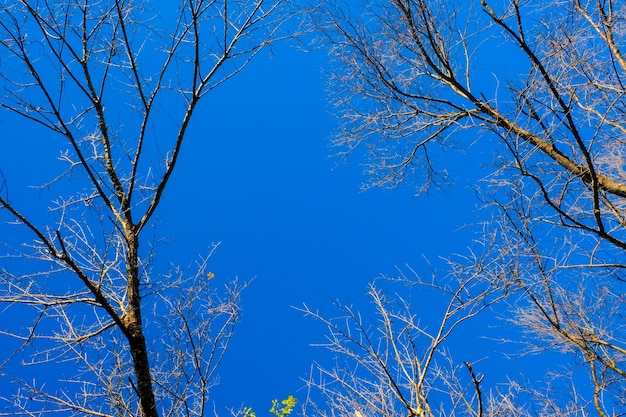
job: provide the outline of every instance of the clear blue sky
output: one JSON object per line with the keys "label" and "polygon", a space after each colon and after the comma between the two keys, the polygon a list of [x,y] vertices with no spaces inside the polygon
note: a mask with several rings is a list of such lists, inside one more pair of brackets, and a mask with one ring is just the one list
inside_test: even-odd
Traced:
{"label": "clear blue sky", "polygon": [[[357,155],[346,165],[330,157],[329,138],[337,124],[326,101],[324,77],[321,70],[327,62],[322,51],[305,53],[286,43],[274,46],[273,54],[263,53],[243,72],[212,93],[198,109],[175,176],[169,186],[159,214],[159,234],[169,240],[158,252],[160,262],[186,265],[206,253],[211,243],[222,242],[211,263],[217,285],[233,278],[252,281],[243,298],[244,313],[220,373],[221,383],[212,397],[220,407],[253,406],[261,416],[273,399],[293,394],[300,400],[304,399],[303,383],[313,362],[331,359],[324,350],[308,346],[323,341],[324,328],[293,308],[305,304],[333,315],[332,303],[335,299],[367,308],[366,284],[382,274],[395,274],[395,268],[407,264],[428,275],[429,268],[444,269],[440,258],[465,251],[473,232],[461,226],[477,222],[477,203],[470,185],[484,176],[478,161],[489,157],[473,150],[464,156],[452,155],[448,163],[457,182],[456,188],[413,199],[410,189],[361,191],[363,155]],[[57,154],[32,154],[32,148],[18,150],[21,141],[42,141],[40,130],[30,130],[7,115],[0,119],[4,135],[1,167],[8,172],[45,170]],[[18,180],[9,185],[17,199],[23,183],[17,176]],[[28,207],[33,212],[47,207]],[[432,262],[427,267],[424,256]]]}
{"label": "clear blue sky", "polygon": [[367,311],[366,284],[381,274],[394,274],[396,266],[410,265],[429,274],[423,256],[429,258],[434,266],[443,266],[438,257],[463,252],[471,235],[461,226],[477,221],[477,203],[468,184],[481,175],[476,162],[457,157],[458,185],[447,192],[413,198],[410,189],[361,191],[363,161],[356,154],[347,165],[330,157],[329,137],[337,126],[326,100],[324,76],[321,69],[327,62],[322,52],[306,53],[285,44],[275,46],[272,57],[263,54],[241,74],[208,98],[197,115],[176,177],[167,194],[161,215],[162,233],[173,238],[165,250],[182,261],[203,251],[211,241],[223,243],[212,260],[217,278],[255,279],[243,298],[244,315],[221,371],[221,385],[216,391],[219,403],[236,407],[242,402],[262,411],[269,406],[271,399],[293,394],[302,401],[305,391],[298,391],[314,360],[330,359],[324,349],[308,347],[323,340],[324,328],[291,307],[306,304],[332,314],[331,301],[353,302]]}

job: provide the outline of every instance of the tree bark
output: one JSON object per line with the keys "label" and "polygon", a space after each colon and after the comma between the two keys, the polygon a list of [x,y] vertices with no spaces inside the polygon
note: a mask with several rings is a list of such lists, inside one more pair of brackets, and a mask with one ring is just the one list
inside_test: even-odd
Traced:
{"label": "tree bark", "polygon": [[142,417],[158,417],[153,387],[148,354],[145,337],[143,333],[139,285],[138,248],[139,242],[136,230],[133,226],[127,226],[126,231],[128,249],[127,260],[127,279],[128,309],[124,321],[124,332],[129,344],[137,385],[136,389],[139,397]]}

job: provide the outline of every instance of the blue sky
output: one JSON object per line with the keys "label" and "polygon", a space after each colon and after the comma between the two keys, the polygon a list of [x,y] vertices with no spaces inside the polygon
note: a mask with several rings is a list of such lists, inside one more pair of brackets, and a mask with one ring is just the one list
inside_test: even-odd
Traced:
{"label": "blue sky", "polygon": [[327,103],[323,68],[327,61],[322,51],[305,53],[287,44],[279,44],[272,55],[263,54],[242,73],[207,99],[196,118],[179,168],[160,215],[162,233],[173,238],[164,250],[183,259],[203,252],[211,242],[222,242],[211,263],[218,278],[254,279],[243,297],[244,314],[221,372],[221,386],[215,391],[220,404],[236,407],[242,402],[259,410],[269,406],[271,399],[293,394],[302,399],[305,391],[298,391],[314,360],[330,359],[323,349],[308,346],[323,341],[324,328],[293,308],[304,304],[334,314],[331,304],[335,299],[367,308],[366,284],[382,274],[394,274],[396,266],[402,267],[406,264],[428,273],[424,257],[429,259],[434,267],[443,267],[440,257],[464,251],[472,234],[462,226],[477,222],[477,203],[469,184],[482,175],[478,162],[455,156],[461,176],[456,187],[414,199],[410,189],[361,191],[363,160],[356,154],[346,165],[332,156],[329,138],[337,124]]}
{"label": "blue sky", "polygon": [[[470,186],[485,175],[479,164],[490,156],[475,148],[464,154],[449,154],[447,162],[457,183],[452,189],[414,198],[411,189],[361,191],[363,154],[353,155],[347,165],[332,157],[329,138],[337,126],[326,97],[323,67],[328,63],[323,51],[305,53],[291,44],[283,43],[260,55],[243,72],[210,94],[198,109],[174,177],[167,190],[158,216],[160,236],[168,240],[158,249],[159,262],[187,265],[206,253],[212,243],[222,242],[210,263],[217,286],[233,278],[252,282],[242,298],[244,313],[220,372],[222,384],[213,392],[217,407],[253,406],[261,415],[274,399],[292,394],[303,401],[303,385],[313,361],[325,362],[332,358],[322,349],[309,346],[323,341],[324,328],[294,308],[304,304],[333,316],[332,301],[351,302],[367,311],[366,284],[382,274],[392,275],[406,264],[428,275],[431,268],[445,273],[442,257],[464,252],[476,229],[463,227],[478,222],[478,203]],[[29,130],[10,116],[2,115],[0,122],[6,137],[20,140],[3,140],[0,165],[10,178],[11,195],[18,199],[35,192],[23,187],[45,177],[57,154],[40,145],[47,140],[40,129]],[[47,208],[34,205],[26,210],[40,213]],[[37,144],[20,150],[21,140]]]}
{"label": "blue sky", "polygon": [[[216,243],[221,243],[207,267],[213,279],[209,282],[219,288],[236,279],[249,284],[241,300],[243,315],[219,371],[220,385],[211,392],[217,415],[226,416],[228,409],[238,410],[242,405],[253,407],[258,417],[266,416],[272,400],[294,394],[301,403],[305,398],[304,384],[314,362],[331,368],[335,358],[322,348],[314,346],[323,343],[326,330],[319,322],[305,316],[299,308],[305,305],[327,317],[343,314],[334,307],[335,300],[361,311],[365,320],[375,326],[377,318],[365,294],[369,283],[378,278],[415,271],[427,281],[432,276],[440,278],[447,274],[446,258],[465,254],[470,246],[478,247],[473,239],[480,236],[482,220],[488,220],[492,212],[480,209],[481,203],[473,188],[494,171],[494,154],[506,158],[496,148],[500,140],[485,133],[480,137],[473,136],[478,129],[479,116],[473,129],[463,129],[472,126],[474,122],[460,125],[456,135],[447,139],[453,146],[443,152],[431,153],[438,168],[446,169],[455,184],[444,190],[433,189],[429,193],[415,197],[410,184],[395,190],[377,189],[362,191],[360,186],[368,180],[363,174],[366,152],[359,148],[345,161],[332,157],[336,151],[330,147],[330,137],[337,131],[338,123],[329,104],[324,69],[330,65],[323,48],[305,53],[296,42],[284,41],[260,53],[245,70],[210,92],[196,109],[172,178],[162,198],[157,215],[151,218],[149,227],[142,228],[141,254],[148,254],[152,243],[151,226],[156,225],[157,232],[155,257],[142,264],[152,283],[160,283],[173,266],[190,267],[207,254]],[[67,215],[55,238],[69,242],[70,252],[75,239],[84,229],[84,220],[97,222],[86,255],[77,251],[72,254],[86,263],[85,269],[94,275],[102,273],[99,257],[113,258],[120,252],[99,250],[104,247],[108,249],[124,239],[112,240],[111,235],[123,234],[120,228],[106,218],[106,210],[99,211],[98,203],[92,204],[93,195],[78,200],[67,212],[51,210],[57,199],[71,198],[81,193],[90,193],[93,188],[79,168],[56,183],[53,179],[67,167],[58,157],[70,145],[35,124],[0,110],[0,194],[46,232],[54,235],[60,217]],[[462,364],[465,360],[472,363],[477,374],[486,378],[480,385],[483,393],[497,391],[508,378],[521,381],[523,386],[540,389],[551,382],[546,379],[549,370],[559,371],[559,366],[566,363],[573,369],[571,380],[581,392],[590,387],[590,379],[584,373],[584,360],[572,361],[573,355],[544,352],[539,356],[512,357],[516,360],[505,360],[507,355],[525,347],[524,342],[532,347],[533,337],[521,334],[522,330],[506,321],[511,316],[506,303],[519,307],[524,306],[524,295],[511,294],[491,311],[456,329],[447,347],[467,382],[470,378]],[[134,216],[148,204],[149,198],[139,201],[144,190],[149,195],[154,178],[165,170],[163,158],[174,140],[176,131],[185,111],[180,105],[189,95],[189,87],[182,84],[197,79],[198,69],[190,55],[198,57],[202,74],[211,65],[221,61],[219,55],[228,48],[213,45],[212,41],[228,43],[236,23],[226,25],[218,15],[229,14],[231,23],[236,9],[224,6],[216,12],[217,21],[207,20],[203,30],[191,29],[182,36],[186,41],[201,32],[201,43],[181,41],[178,59],[173,59],[164,75],[158,99],[162,107],[148,118],[149,144],[142,148],[136,192],[130,209]],[[467,38],[462,30],[458,36],[481,47],[471,57],[471,80],[473,93],[482,94],[497,104],[498,109],[525,120],[516,106],[524,106],[525,99],[509,93],[506,84],[534,83],[535,72],[529,72],[528,63],[506,38],[479,8],[467,23]],[[127,56],[118,49],[119,41],[111,34],[120,27],[114,23],[98,25],[102,31],[93,36],[99,40],[89,54],[89,63],[99,75],[105,72],[99,64],[112,57],[114,64],[107,74],[116,73],[107,79],[104,96],[97,99],[103,103],[113,149],[122,179],[135,178],[130,172],[131,158],[125,158],[132,150],[141,120],[141,110],[137,113],[132,108],[141,100],[125,94],[133,91],[135,83],[132,72],[122,69],[128,67]],[[27,228],[13,227],[6,220],[14,220],[6,210],[0,213],[0,279],[14,278],[3,270],[7,265],[28,279],[42,280],[65,295],[84,283],[79,280],[66,279],[67,275],[55,273],[54,266],[47,264],[34,275],[28,275],[36,266],[32,259],[23,259],[19,250],[12,251],[11,245],[17,246],[34,238]],[[162,51],[161,39],[178,39],[158,36],[151,29],[169,29],[176,19],[170,16],[172,3],[158,0],[153,6],[162,14],[145,25],[144,20],[152,11],[138,7],[138,25],[133,33],[133,47],[142,50],[139,61],[146,75],[145,85],[152,85],[158,77],[150,78],[163,65],[157,56]],[[88,110],[84,116],[75,116],[94,102],[72,83],[64,83],[68,88],[53,87],[51,91],[56,94],[64,115],[74,120],[70,124],[82,146],[96,150],[92,162],[98,165],[101,161],[102,143],[95,109]],[[65,362],[24,369],[15,361],[4,369],[4,358],[13,354],[16,342],[3,344],[5,336],[0,325],[0,375],[7,367],[29,381],[36,376],[38,385],[46,381],[51,389],[75,370]],[[186,327],[159,327],[163,313],[159,310],[157,296],[142,293],[143,312],[148,312],[145,322],[153,363],[156,369],[167,348],[167,337]],[[400,286],[392,288],[411,302],[420,323],[429,330],[438,325],[444,300],[433,295],[433,291],[417,291],[417,287]],[[38,42],[37,34],[30,36],[15,35],[16,43],[8,43],[14,46],[24,39],[36,56],[35,62],[47,82],[61,82],[60,74],[67,75],[67,69],[57,62],[44,43]],[[6,86],[20,90],[20,83],[27,79],[28,69],[17,68],[16,60],[7,59],[7,48],[0,50],[0,88]],[[13,303],[3,309],[2,324],[26,333],[38,312],[27,314]],[[107,268],[106,277],[119,285],[109,295],[121,315],[115,319],[126,322],[125,300],[115,298],[125,293],[124,268]],[[546,246],[548,254],[557,253],[552,263],[559,269],[559,245],[569,239],[566,233],[561,240],[548,232],[559,228],[546,222],[538,228],[540,237],[538,247]],[[83,301],[79,307],[69,306],[71,327],[80,321],[87,322],[98,315]],[[533,34],[544,33],[536,24],[550,23],[542,9],[529,8],[530,15],[524,15]],[[24,88],[24,98],[35,107],[23,111],[44,117],[40,107],[44,94]],[[92,353],[112,362],[115,355],[108,355],[109,349],[89,346],[82,352],[91,357]],[[519,156],[543,172],[543,160],[521,149]],[[421,74],[422,69],[412,61],[399,59],[401,73],[410,66],[408,73]],[[564,402],[569,401],[568,388],[561,390],[569,381],[558,381],[554,393]],[[377,107],[356,94],[349,103],[370,110]],[[418,77],[409,83],[419,95],[421,88],[428,90],[432,85]],[[363,24],[376,38],[377,29],[371,15],[364,13]],[[28,347],[15,357],[27,360],[34,358],[33,347]],[[497,275],[512,275],[506,260],[498,266]],[[550,114],[551,103],[539,87],[538,104],[544,103]],[[123,377],[125,393],[133,397],[132,378]],[[422,102],[406,118],[420,121]],[[476,32],[475,37],[468,35],[483,27],[483,22],[491,22],[494,31]],[[466,17],[464,2],[449,7],[459,7],[458,24]],[[437,93],[447,97],[446,87],[436,88],[440,82],[434,77],[431,81]],[[523,253],[519,270],[524,274],[533,274],[533,266],[527,269]],[[33,29],[16,18],[15,23],[19,30],[27,32]],[[7,394],[6,378],[0,381],[0,400]],[[497,193],[509,194],[508,182],[500,182]],[[67,24],[72,27],[81,17],[74,10]],[[455,14],[438,7],[437,12],[451,18],[450,22],[455,20]],[[401,129],[391,133],[409,133],[409,140],[419,137],[420,132],[405,132]],[[518,203],[528,196],[534,205],[531,192],[518,200],[505,198],[505,202]],[[69,239],[65,233],[75,218],[80,225],[69,232]],[[356,18],[362,9],[357,5],[347,16]],[[427,124],[421,134],[439,126],[437,122]],[[0,20],[10,22],[12,16],[6,9]],[[555,111],[546,120],[560,121],[559,113]],[[503,336],[518,342],[497,343],[497,339]],[[541,38],[537,38],[537,50],[544,54]],[[439,393],[434,390],[432,402],[437,407]],[[109,343],[116,333],[102,333]],[[397,125],[413,129],[416,125],[402,122]],[[115,187],[105,180],[104,188],[112,191]],[[453,42],[452,56],[462,43]],[[494,123],[501,123],[501,115],[493,114]],[[82,204],[94,208],[85,215]],[[60,315],[49,319],[63,321],[66,316]],[[518,181],[518,177],[504,175],[507,180]],[[70,58],[71,64],[78,66],[79,59]],[[463,58],[459,55],[458,65],[464,68]],[[538,205],[539,217],[547,213]],[[7,252],[18,253],[17,257],[4,256]],[[69,54],[67,45],[62,45],[63,54]],[[541,142],[528,136],[529,144]],[[546,176],[552,184],[552,173],[548,170]],[[40,326],[48,330],[52,326],[46,322]],[[559,197],[559,204],[570,204],[566,200]],[[533,111],[527,121],[533,126]],[[482,193],[481,198],[490,199],[489,193]],[[44,356],[51,351],[43,350],[38,352]],[[179,374],[175,372],[166,374],[174,378]],[[191,293],[197,288],[184,286]],[[581,333],[585,338],[588,333],[586,327]],[[13,7],[17,10],[21,3],[17,1]],[[52,179],[52,185],[40,187]],[[516,378],[523,372],[528,378]],[[564,279],[569,278],[569,272],[564,272]],[[518,262],[514,253],[510,260]],[[578,280],[573,280],[571,285],[578,285]],[[478,104],[479,110],[488,107]],[[48,346],[45,339],[40,346]],[[489,255],[498,255],[497,249]],[[193,45],[200,46],[197,53]],[[376,94],[374,86],[369,92]],[[583,250],[587,243],[580,243]],[[6,280],[0,284],[6,288]],[[562,13],[555,9],[555,15]],[[42,21],[52,21],[44,17]],[[493,223],[489,227],[498,228]]]}

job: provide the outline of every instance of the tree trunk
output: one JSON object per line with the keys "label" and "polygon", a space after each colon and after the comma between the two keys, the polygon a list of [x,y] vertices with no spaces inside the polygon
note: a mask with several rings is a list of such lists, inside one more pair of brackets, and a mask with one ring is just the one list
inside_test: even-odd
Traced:
{"label": "tree trunk", "polygon": [[128,249],[127,260],[127,279],[128,309],[124,321],[124,331],[129,343],[137,385],[136,390],[139,397],[142,417],[158,417],[158,416],[152,384],[152,380],[146,343],[143,331],[140,301],[139,282],[138,253],[139,240],[135,228],[131,226],[126,229]]}

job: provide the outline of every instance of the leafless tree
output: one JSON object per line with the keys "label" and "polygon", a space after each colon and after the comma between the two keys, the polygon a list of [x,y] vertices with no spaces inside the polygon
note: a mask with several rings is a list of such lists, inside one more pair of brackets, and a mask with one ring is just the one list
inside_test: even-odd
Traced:
{"label": "leafless tree", "polygon": [[[5,254],[0,275],[0,300],[3,304],[2,335],[11,338],[16,354],[1,361],[0,372],[17,387],[4,415],[60,413],[67,415],[126,416],[200,416],[208,412],[208,395],[239,314],[238,300],[243,285],[235,283],[213,285],[205,257],[192,269],[157,270],[155,216],[179,160],[192,118],[202,98],[243,69],[266,45],[280,38],[279,31],[288,16],[285,1],[193,0],[159,2],[123,0],[27,0],[3,3],[0,10],[0,108],[5,116],[12,114],[21,117],[23,136],[11,139],[29,147],[28,127],[42,127],[50,148],[59,152],[60,166],[53,155],[36,170],[49,176],[40,193],[31,201],[11,187],[13,171],[2,176],[0,211],[3,221],[13,224],[3,234]],[[27,367],[14,374],[15,366],[38,365],[37,372],[29,377]]]}
{"label": "leafless tree", "polygon": [[[344,124],[335,141],[344,154],[364,147],[369,155],[372,182],[367,186],[415,184],[419,193],[433,186],[445,186],[454,167],[446,166],[446,153],[473,145],[492,151],[495,167],[480,189],[482,199],[493,202],[495,219],[488,229],[498,235],[490,256],[503,266],[483,271],[480,278],[506,289],[515,326],[526,331],[521,339],[531,352],[561,351],[568,370],[559,388],[539,390],[515,382],[515,391],[525,393],[534,407],[519,412],[540,415],[587,415],[614,416],[626,414],[626,348],[624,286],[626,236],[625,217],[626,177],[624,170],[626,119],[625,87],[626,61],[623,52],[626,33],[626,3],[613,1],[565,0],[546,2],[530,0],[488,1],[401,0],[356,2],[328,1],[316,25],[337,61],[331,70],[333,98]],[[504,408],[485,408],[482,415],[514,415],[507,399],[497,403]]]}
{"label": "leafless tree", "polygon": [[[370,286],[368,294],[373,304],[375,319],[367,319],[367,313],[363,314],[351,306],[339,304],[342,315],[334,319],[328,319],[317,311],[304,307],[304,312],[327,325],[330,333],[324,346],[336,355],[336,363],[331,367],[318,363],[309,379],[309,387],[316,391],[310,394],[305,415],[340,416],[396,416],[429,417],[443,415],[484,415],[489,400],[481,385],[483,376],[476,371],[471,363],[466,361],[456,364],[450,350],[456,342],[450,340],[469,322],[503,298],[501,288],[478,279],[483,270],[498,267],[496,260],[492,260],[482,268],[470,269],[459,263],[451,266],[456,271],[445,281],[435,277],[427,281],[422,280],[415,271],[409,269],[410,275],[402,274],[396,278],[385,277]],[[321,405],[318,397],[321,392]]]}

